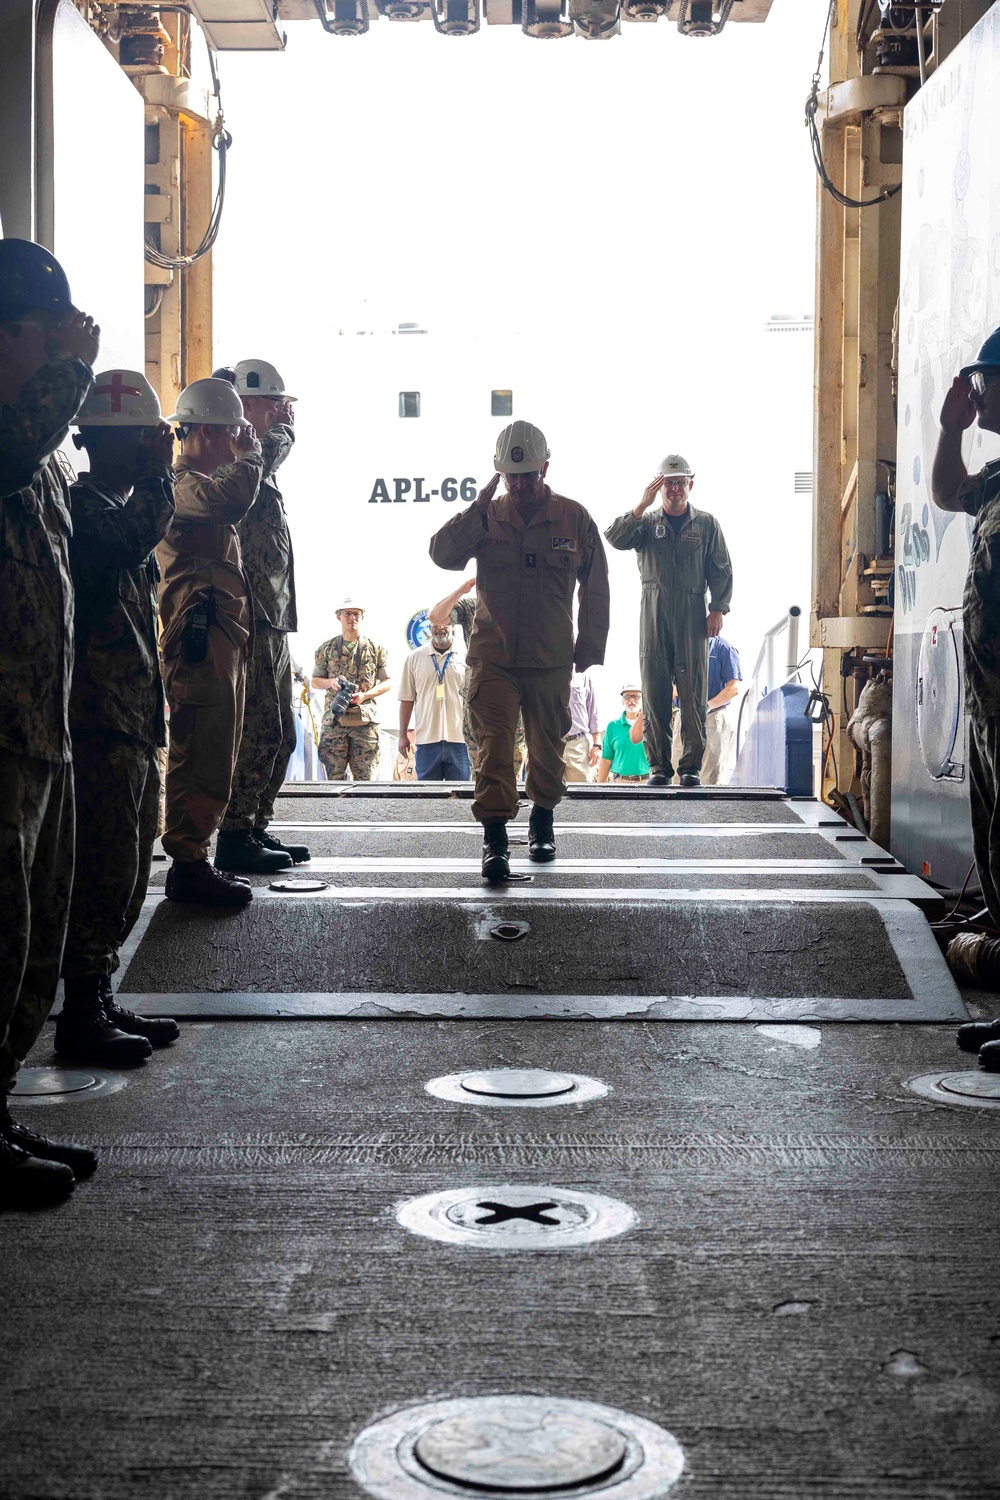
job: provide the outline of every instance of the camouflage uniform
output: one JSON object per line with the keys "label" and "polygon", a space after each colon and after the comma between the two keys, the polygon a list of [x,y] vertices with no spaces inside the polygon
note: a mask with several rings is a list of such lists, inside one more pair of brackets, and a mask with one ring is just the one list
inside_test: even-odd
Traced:
{"label": "camouflage uniform", "polygon": [[[254,640],[252,608],[236,528],[257,498],[263,459],[252,452],[208,475],[198,472],[190,459],[182,458],[175,467],[175,516],[156,553],[162,572],[159,593],[163,681],[171,712],[163,847],[170,857],[183,863],[207,859],[211,839],[228,807],[242,729],[246,662]],[[207,634],[205,659],[187,661],[184,646],[186,629],[194,606],[207,602],[214,612]]]}
{"label": "camouflage uniform", "polygon": [[[348,709],[335,724],[330,716],[336,690],[327,690],[318,753],[329,780],[345,779],[348,766],[354,780],[371,780],[379,760],[379,744],[376,705],[370,700]],[[360,691],[369,691],[379,682],[388,680],[386,651],[363,637],[356,643],[347,644],[340,635],[323,643],[316,652],[313,676],[335,679],[342,676],[356,683]]]}
{"label": "camouflage uniform", "polygon": [[76,863],[79,876],[74,885],[62,972],[68,980],[111,974],[119,967],[118,950],[137,920],[146,891],[158,820],[160,785],[158,750],[165,742],[163,698],[157,647],[156,592],[159,572],[153,550],[165,534],[173,514],[173,477],[169,466],[149,454],[128,501],[87,474],[69,489],[73,528],[70,556],[76,599],[75,662],[70,708],[74,761],[77,834]]}
{"label": "camouflage uniform", "polygon": [[73,875],[73,784],[68,710],[73,666],[73,594],[67,547],[71,528],[66,480],[55,454],[90,387],[93,371],[74,356],[57,356],[26,382],[17,399],[0,408],[0,910],[0,1094],[10,1090],[18,1068],[37,1038],[52,1005],[59,974]]}
{"label": "camouflage uniform", "polygon": [[969,476],[958,493],[964,511],[975,517],[969,567],[963,601],[965,691],[969,728],[969,772],[970,806],[975,857],[983,895],[995,924],[1000,925],[1000,829],[997,808],[1000,795],[1000,560],[1000,459],[986,465],[977,475]]}
{"label": "camouflage uniform", "polygon": [[239,527],[243,566],[250,584],[254,613],[254,643],[248,669],[242,734],[230,801],[221,828],[227,830],[266,829],[296,743],[296,721],[292,703],[292,675],[287,636],[297,625],[292,545],[281,494],[272,476],[290,453],[294,440],[293,430],[282,424],[272,424],[262,439],[264,470],[257,500]]}
{"label": "camouflage uniform", "polygon": [[[476,605],[471,597],[465,595],[451,611],[451,623],[462,631],[466,648],[470,645]],[[467,663],[461,693],[463,704],[463,735],[467,745],[474,776],[477,757],[477,746],[468,708],[468,691],[470,670]],[[515,776],[519,778],[522,772],[527,753],[524,731],[523,714],[519,712],[515,734],[514,751]]]}

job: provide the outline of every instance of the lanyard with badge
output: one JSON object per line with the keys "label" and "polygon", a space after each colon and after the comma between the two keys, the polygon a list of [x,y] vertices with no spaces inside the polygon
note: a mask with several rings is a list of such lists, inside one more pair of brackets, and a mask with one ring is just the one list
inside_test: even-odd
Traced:
{"label": "lanyard with badge", "polygon": [[438,680],[435,694],[437,701],[444,701],[446,696],[445,689],[445,675],[454,652],[449,651],[440,669],[436,659],[436,653],[432,653],[431,660]]}

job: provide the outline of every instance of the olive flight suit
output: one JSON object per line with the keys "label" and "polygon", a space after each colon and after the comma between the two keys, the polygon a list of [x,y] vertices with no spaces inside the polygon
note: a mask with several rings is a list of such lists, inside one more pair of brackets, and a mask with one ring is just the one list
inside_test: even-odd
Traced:
{"label": "olive flight suit", "polygon": [[71,981],[116,972],[119,949],[138,919],[147,887],[159,815],[160,775],[158,749],[165,744],[163,698],[157,646],[156,596],[159,573],[153,550],[166,533],[174,511],[174,481],[169,464],[147,455],[128,500],[85,473],[69,490],[73,530],[69,553],[76,598],[75,663],[70,708],[75,777],[77,878],[74,884],[62,971]]}
{"label": "olive flight suit", "polygon": [[[477,564],[477,606],[469,650],[468,710],[478,750],[472,813],[480,822],[515,818],[520,810],[513,761],[518,710],[522,711],[528,752],[527,796],[539,808],[554,809],[565,793],[564,742],[571,725],[569,698],[572,671],[603,662],[609,623],[609,592],[606,555],[597,528],[584,507],[545,488],[545,503],[527,524],[507,494],[497,495],[485,513],[476,503],[446,523],[431,540],[430,555],[438,567],[462,571],[474,556]],[[573,602],[579,585],[578,635],[574,646]]]}
{"label": "olive flight suit", "polygon": [[[659,506],[637,518],[630,512],[615,520],[604,535],[616,550],[635,550],[642,584],[640,623],[640,664],[644,721],[644,746],[651,771],[666,775],[699,773],[706,745],[708,643],[705,624],[708,611],[728,612],[733,588],[732,566],[722,530],[714,517],[689,505],[681,527],[676,533]],[[680,705],[683,751],[677,768],[672,763],[673,688],[675,684]]]}
{"label": "olive flight suit", "polygon": [[184,863],[204,859],[229,802],[242,729],[246,664],[252,646],[253,620],[249,586],[243,569],[237,526],[256,500],[262,471],[262,456],[250,453],[208,476],[198,471],[191,460],[181,458],[175,467],[175,516],[156,552],[162,575],[159,592],[163,681],[170,710],[165,820],[162,844],[169,857]]}
{"label": "olive flight suit", "polygon": [[91,368],[75,357],[58,355],[24,384],[16,399],[0,407],[0,913],[0,1094],[11,1090],[18,1068],[39,1035],[53,1002],[60,971],[73,876],[74,821],[69,704],[73,667],[73,592],[67,548],[71,529],[67,482],[55,453],[88,392],[93,378]]}
{"label": "olive flight suit", "polygon": [[247,676],[242,734],[229,805],[221,826],[223,830],[265,829],[273,816],[274,803],[296,744],[296,722],[292,702],[292,675],[287,636],[297,625],[292,546],[282,496],[272,476],[290,452],[295,438],[292,428],[274,423],[262,437],[263,474],[257,500],[239,526],[243,567],[251,587],[254,617],[254,640]]}
{"label": "olive flight suit", "polygon": [[[331,712],[337,691],[335,687],[326,691],[318,754],[329,780],[343,780],[349,768],[354,780],[370,781],[378,766],[380,751],[376,703],[372,700],[350,707],[335,721]],[[387,651],[361,636],[356,643],[346,643],[341,634],[321,644],[315,655],[314,676],[335,680],[341,676],[355,683],[359,691],[370,692],[378,682],[388,681]]]}
{"label": "olive flight suit", "polygon": [[958,493],[962,508],[975,518],[969,567],[963,598],[965,697],[969,728],[969,784],[974,853],[983,896],[995,924],[1000,925],[1000,709],[1000,460],[995,460],[964,481]]}

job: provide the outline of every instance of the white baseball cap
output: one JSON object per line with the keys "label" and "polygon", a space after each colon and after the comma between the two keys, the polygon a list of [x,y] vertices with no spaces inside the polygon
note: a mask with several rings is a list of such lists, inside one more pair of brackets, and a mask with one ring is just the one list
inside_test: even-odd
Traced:
{"label": "white baseball cap", "polygon": [[639,684],[632,682],[627,682],[621,689],[621,694],[623,695],[628,692],[633,692],[641,694],[642,690]]}
{"label": "white baseball cap", "polygon": [[678,454],[671,454],[663,459],[659,467],[659,472],[665,477],[694,477],[694,472],[685,458]]}
{"label": "white baseball cap", "polygon": [[538,428],[523,420],[516,420],[505,428],[498,437],[495,456],[495,469],[503,474],[538,472],[551,455],[544,435]]}

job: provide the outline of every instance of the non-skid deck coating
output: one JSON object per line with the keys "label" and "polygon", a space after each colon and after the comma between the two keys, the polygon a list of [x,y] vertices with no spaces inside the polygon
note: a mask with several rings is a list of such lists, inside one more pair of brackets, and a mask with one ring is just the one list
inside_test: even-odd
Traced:
{"label": "non-skid deck coating", "polygon": [[[728,890],[743,888],[779,890],[796,889],[893,893],[893,886],[859,869],[819,872],[795,866],[788,870],[771,872],[756,870],[721,871],[699,866],[696,872],[616,866],[574,871],[557,866],[541,867],[524,860],[514,860],[512,869],[530,875],[533,888],[556,889],[587,887],[624,889],[669,888],[681,889]],[[485,888],[477,861],[466,861],[466,868],[454,868],[459,861],[448,861],[445,869],[418,868],[404,870],[368,869],[360,860],[349,869],[324,870],[325,860],[318,861],[281,872],[279,876],[250,874],[246,877],[254,887],[266,888],[274,878],[320,879],[349,892],[352,887],[460,887],[480,894]],[[167,864],[154,865],[150,883],[153,890],[164,887]]]}
{"label": "non-skid deck coating", "polygon": [[[745,859],[845,859],[862,844],[836,842],[808,829],[765,829],[744,832],[724,830],[720,835],[696,832],[650,831],[620,832],[604,827],[597,829],[557,829],[557,845],[560,858],[617,859],[642,858],[700,860]],[[305,829],[275,822],[269,830],[284,842],[304,842],[315,856],[349,855],[383,857],[469,857],[477,854],[481,844],[480,827],[470,821],[469,825],[429,826],[413,829],[372,826],[372,822],[341,828],[319,825]],[[527,823],[510,829],[511,848],[527,850]]]}
{"label": "non-skid deck coating", "polygon": [[[794,825],[803,821],[796,811],[797,804],[780,801],[711,800],[597,799],[563,800],[555,813],[556,825],[582,823],[727,824],[741,823]],[[274,818],[280,822],[473,822],[469,801],[452,798],[386,796],[382,798],[311,795],[281,796],[276,800]],[[514,826],[526,826],[530,806],[525,803]]]}
{"label": "non-skid deck coating", "polygon": [[[101,1152],[99,1173],[56,1212],[4,1218],[0,1444],[3,1500],[366,1500],[349,1476],[345,1454],[358,1431],[391,1409],[445,1397],[527,1391],[608,1403],[656,1421],[677,1436],[687,1460],[675,1500],[995,1500],[1000,1460],[1000,1283],[994,1272],[1000,1223],[1000,1135],[995,1114],[937,1107],[906,1093],[904,1078],[963,1064],[950,1027],[827,1026],[796,1030],[791,1041],[752,1027],[302,1021],[185,1027],[180,1042],[131,1075],[123,1092],[98,1102],[20,1112],[33,1126],[84,1138]],[[418,1194],[486,1181],[560,1185],[617,1196],[640,1214],[634,1232],[589,1248],[526,1255],[462,1249],[413,1238],[395,1222],[393,1205]],[[599,1074],[611,1087],[607,1099],[556,1110],[498,1112],[429,1097],[423,1083],[447,1071],[503,1066]],[[51,1026],[30,1061],[51,1059]]]}
{"label": "non-skid deck coating", "polygon": [[[481,900],[409,902],[393,898],[352,904],[273,897],[226,915],[160,902],[120,985],[123,993],[338,992],[576,995],[796,996],[909,999],[911,992],[877,911],[864,902],[802,906],[779,902],[580,904]],[[491,927],[521,920],[530,928],[523,940],[508,943],[491,936]]]}

